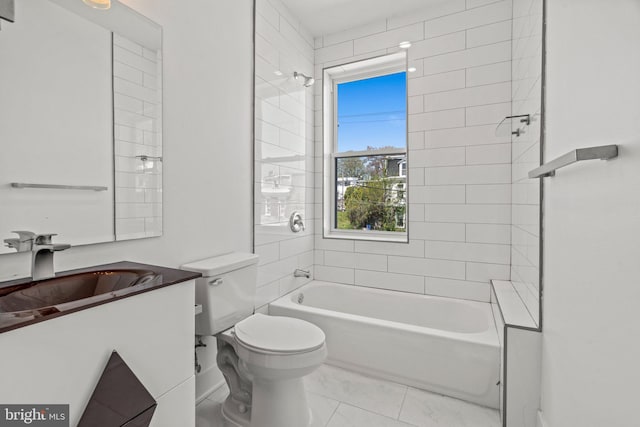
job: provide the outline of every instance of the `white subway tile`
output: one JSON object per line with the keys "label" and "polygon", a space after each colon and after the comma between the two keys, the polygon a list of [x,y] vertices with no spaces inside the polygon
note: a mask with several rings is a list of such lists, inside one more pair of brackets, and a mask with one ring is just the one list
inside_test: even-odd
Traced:
{"label": "white subway tile", "polygon": [[465,118],[465,110],[461,108],[459,109],[450,109],[446,111],[436,111],[427,113],[415,114],[409,116],[408,124],[409,132],[413,132],[439,129],[458,128],[464,126]]}
{"label": "white subway tile", "polygon": [[446,279],[442,278],[433,278],[427,277],[425,280],[425,294],[432,295],[471,300],[483,302],[489,302],[490,298],[490,287],[489,283],[474,282],[470,281]]}
{"label": "white subway tile", "polygon": [[[408,219],[410,223],[409,227],[411,228],[416,221],[424,221],[424,205],[422,204],[410,202],[408,208],[408,215],[409,215]],[[419,238],[413,234],[413,229],[410,229],[411,238]]]}
{"label": "white subway tile", "polygon": [[440,241],[465,242],[465,224],[447,223],[421,222],[410,222],[410,233],[411,237],[419,239]]}
{"label": "white subway tile", "polygon": [[358,55],[378,50],[382,48],[386,48],[397,47],[400,42],[405,41],[415,42],[424,39],[424,26],[420,23],[394,29],[354,40],[354,54]]}
{"label": "white subway tile", "polygon": [[467,107],[466,112],[466,125],[469,126],[485,125],[490,124],[498,124],[506,117],[511,115],[511,102],[504,102],[495,104]]}
{"label": "white subway tile", "polygon": [[355,270],[355,284],[359,286],[363,286],[422,294],[424,291],[424,278],[421,276],[416,276],[404,274],[400,274],[381,272],[377,272],[365,270]]}
{"label": "white subway tile", "polygon": [[506,244],[511,244],[511,226],[507,225],[487,224],[466,224],[466,241],[473,243],[483,243]]}
{"label": "white subway tile", "polygon": [[498,103],[503,102],[510,102],[511,98],[511,83],[508,82],[491,85],[487,85],[475,87],[454,90],[445,92],[441,92],[425,95],[425,111],[432,111],[447,110],[457,108]]}
{"label": "white subway tile", "polygon": [[505,61],[469,68],[466,71],[466,81],[467,87],[477,86],[505,82],[509,82],[511,79],[511,61]]}
{"label": "white subway tile", "polygon": [[465,87],[465,70],[455,70],[457,71],[447,72],[408,80],[408,92],[409,96],[426,94],[463,88]]}
{"label": "white subway tile", "polygon": [[265,305],[279,298],[280,295],[279,290],[279,280],[277,280],[259,287],[256,289],[255,302],[255,307],[257,308]]}
{"label": "white subway tile", "polygon": [[420,258],[400,257],[391,256],[389,259],[389,271],[397,273],[426,276],[435,277],[439,277],[455,279],[465,279],[465,263],[463,262],[441,260]]}
{"label": "white subway tile", "polygon": [[329,251],[333,251],[354,252],[354,241],[350,240],[346,240],[325,238],[321,236],[315,236],[315,249]]}
{"label": "white subway tile", "polygon": [[113,75],[139,85],[142,85],[143,81],[143,71],[137,69],[123,63],[114,61],[113,66]]}
{"label": "white subway tile", "polygon": [[413,150],[420,150],[424,149],[424,132],[409,132],[408,137],[408,149],[412,151]]}
{"label": "white subway tile", "polygon": [[510,253],[511,249],[509,245],[488,244],[484,244],[460,242],[428,241],[425,244],[425,257],[429,258],[450,260],[480,262],[509,265],[510,261]]}
{"label": "white subway tile", "polygon": [[157,64],[153,61],[147,59],[142,56],[117,46],[114,46],[113,53],[113,57],[115,62],[120,62],[129,66],[145,72],[149,74],[155,74],[157,71]]}
{"label": "white subway tile", "polygon": [[420,186],[424,185],[424,168],[415,168],[409,167],[408,174],[408,179],[410,187],[416,186]]}
{"label": "white subway tile", "polygon": [[326,47],[321,48],[315,50],[315,64],[322,64],[330,61],[334,61],[340,59],[348,58],[354,55],[354,45],[353,41],[349,41]]}
{"label": "white subway tile", "polygon": [[381,255],[371,254],[355,253],[355,263],[353,264],[356,269],[362,270],[383,271],[387,271],[387,255]]}
{"label": "white subway tile", "polygon": [[425,181],[427,185],[441,185],[464,184],[490,184],[511,183],[511,164],[506,165],[490,165],[468,166],[459,166],[432,168],[425,169]]}
{"label": "white subway tile", "polygon": [[465,31],[460,31],[460,32],[449,34],[439,37],[431,38],[414,43],[409,50],[409,58],[414,60],[452,52],[466,49],[465,42]]}
{"label": "white subway tile", "polygon": [[309,235],[292,238],[287,239],[280,242],[280,257],[283,258],[294,256],[299,254],[303,252],[309,251],[313,249],[313,243],[314,237],[310,233]]}
{"label": "white subway tile", "polygon": [[495,125],[485,125],[481,126],[468,126],[464,128],[437,130],[429,131],[425,132],[425,148],[432,148],[449,147],[460,146],[467,146],[487,144],[506,143],[510,141],[510,135],[500,136],[495,136]]}
{"label": "white subway tile", "polygon": [[380,33],[386,32],[386,20],[379,20],[369,24],[339,32],[326,35],[322,37],[324,47],[330,46],[351,40],[357,39]]}
{"label": "white subway tile", "polygon": [[113,45],[118,46],[138,55],[141,56],[143,55],[143,47],[140,45],[117,33],[113,33]]}
{"label": "white subway tile", "polygon": [[425,206],[425,220],[431,222],[475,223],[488,224],[511,224],[511,209],[509,205],[466,205],[444,204],[431,204]]}
{"label": "white subway tile", "polygon": [[451,148],[444,148],[420,150],[415,150],[410,152],[409,157],[412,167],[431,167],[448,166],[465,165],[465,147],[453,147]]}
{"label": "white subway tile", "polygon": [[466,165],[506,164],[511,164],[511,144],[493,144],[491,145],[482,145],[466,147]]}
{"label": "white subway tile", "polygon": [[425,27],[425,37],[435,37],[439,35],[455,32],[492,23],[511,19],[512,7],[511,0],[500,1],[500,2],[454,14],[435,19],[428,22]]}
{"label": "white subway tile", "polygon": [[334,267],[319,265],[315,265],[314,268],[315,279],[318,280],[332,282],[337,283],[350,284],[354,284],[355,276],[354,269],[350,268],[346,268]]}
{"label": "white subway tile", "polygon": [[466,280],[489,283],[492,280],[510,280],[510,269],[509,265],[466,262]]}
{"label": "white subway tile", "polygon": [[468,204],[511,204],[511,184],[501,184],[489,185],[485,184],[483,185],[467,185],[466,189],[467,201]]}
{"label": "white subway tile", "polygon": [[465,204],[465,185],[441,185],[439,186],[412,186],[409,191],[410,203],[437,204]]}
{"label": "white subway tile", "polygon": [[[417,96],[408,96],[408,114],[411,115],[421,113],[424,111],[424,98],[421,94]],[[410,116],[409,121],[414,120]]]}
{"label": "white subway tile", "polygon": [[443,16],[453,14],[457,12],[461,12],[465,10],[465,0],[447,0],[434,3],[423,9],[412,13],[396,17],[391,17],[387,19],[387,24],[389,29],[395,28],[408,25],[419,22],[431,20]]}
{"label": "white subway tile", "polygon": [[466,30],[466,47],[470,48],[504,41],[511,40],[511,33],[512,21],[511,19],[500,22],[484,26],[474,28]]}
{"label": "white subway tile", "polygon": [[[272,26],[277,30],[279,29],[279,14],[277,10],[267,1],[256,1],[255,5],[256,9],[256,13],[261,16],[264,20],[266,22]],[[260,34],[260,27],[256,19],[256,32]]]}
{"label": "white subway tile", "polygon": [[126,95],[120,94],[114,94],[113,99],[115,108],[122,110],[139,114],[142,114],[144,111],[144,101]]}
{"label": "white subway tile", "polygon": [[326,250],[328,251],[324,251],[324,265],[334,267],[353,268],[355,261],[355,254],[352,252],[344,252],[330,251]]}
{"label": "white subway tile", "polygon": [[424,257],[424,245],[423,241],[413,239],[408,243],[382,242],[360,241],[355,241],[355,251],[358,253],[365,253],[395,256],[399,256]]}
{"label": "white subway tile", "polygon": [[511,57],[511,42],[509,41],[464,50],[427,58],[424,59],[424,74],[427,75],[474,67],[501,62],[510,61]]}

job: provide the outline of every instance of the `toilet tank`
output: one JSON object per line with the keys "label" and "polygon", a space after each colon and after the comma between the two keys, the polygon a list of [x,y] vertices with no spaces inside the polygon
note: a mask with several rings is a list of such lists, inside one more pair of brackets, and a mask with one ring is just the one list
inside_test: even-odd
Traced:
{"label": "toilet tank", "polygon": [[201,313],[195,317],[195,335],[214,335],[231,327],[241,320],[251,315],[254,310],[254,301],[256,292],[258,256],[254,254],[236,252],[201,260],[183,265],[180,269],[200,273],[204,276],[196,280],[195,303],[201,304],[203,309]]}

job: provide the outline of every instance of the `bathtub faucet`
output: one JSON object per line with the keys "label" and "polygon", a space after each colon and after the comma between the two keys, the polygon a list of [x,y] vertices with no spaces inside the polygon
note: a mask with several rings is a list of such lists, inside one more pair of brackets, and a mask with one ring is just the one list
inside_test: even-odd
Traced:
{"label": "bathtub faucet", "polygon": [[298,278],[301,277],[310,278],[310,271],[308,270],[296,269],[294,272],[294,277]]}

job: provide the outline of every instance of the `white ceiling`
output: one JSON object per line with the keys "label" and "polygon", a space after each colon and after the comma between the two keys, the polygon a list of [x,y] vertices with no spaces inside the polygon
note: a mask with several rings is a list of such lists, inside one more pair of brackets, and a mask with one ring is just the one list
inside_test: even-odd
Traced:
{"label": "white ceiling", "polygon": [[289,9],[314,36],[329,34],[360,26],[389,17],[403,15],[422,8],[430,4],[441,0],[281,0]]}

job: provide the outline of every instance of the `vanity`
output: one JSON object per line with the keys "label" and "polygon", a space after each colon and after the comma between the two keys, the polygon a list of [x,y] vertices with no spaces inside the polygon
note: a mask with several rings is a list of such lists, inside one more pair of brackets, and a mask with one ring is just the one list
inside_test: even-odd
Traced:
{"label": "vanity", "polygon": [[174,427],[180,425],[195,425],[195,381],[193,365],[194,327],[194,280],[200,274],[137,263],[122,262],[58,273],[55,278],[36,282],[26,279],[0,283],[0,346],[2,353],[0,368],[0,404],[69,405],[70,425],[77,426],[113,351],[117,352],[157,404],[150,425],[156,427]]}

